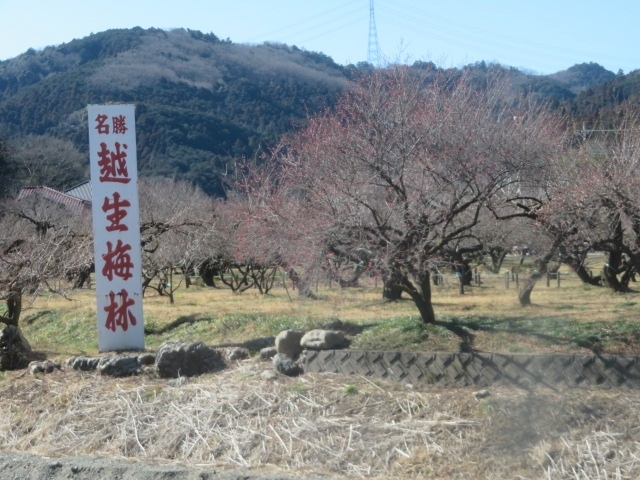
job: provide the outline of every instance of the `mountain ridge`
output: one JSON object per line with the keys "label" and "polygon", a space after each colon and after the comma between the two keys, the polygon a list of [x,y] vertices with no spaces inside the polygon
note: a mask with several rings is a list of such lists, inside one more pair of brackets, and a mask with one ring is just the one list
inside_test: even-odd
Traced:
{"label": "mountain ridge", "polygon": [[[224,197],[224,176],[240,158],[257,158],[284,135],[304,124],[308,117],[333,106],[350,81],[375,67],[365,62],[341,67],[326,55],[282,44],[243,45],[220,39],[213,34],[185,29],[164,30],[136,28],[109,30],[37,51],[32,49],[14,58],[0,62],[0,138],[15,142],[28,135],[48,135],[71,141],[82,153],[87,151],[86,104],[115,102],[136,104],[140,175],[152,177],[170,177],[192,181],[212,195]],[[575,99],[599,97],[597,93],[621,77],[594,63],[583,63],[550,75],[532,75],[510,67],[480,62],[453,72],[470,71],[478,78],[498,73],[508,80],[516,91],[525,92],[579,117],[583,109],[593,116],[593,102],[585,106]],[[416,62],[410,68],[445,71],[431,63]],[[636,94],[628,91],[625,98]]]}

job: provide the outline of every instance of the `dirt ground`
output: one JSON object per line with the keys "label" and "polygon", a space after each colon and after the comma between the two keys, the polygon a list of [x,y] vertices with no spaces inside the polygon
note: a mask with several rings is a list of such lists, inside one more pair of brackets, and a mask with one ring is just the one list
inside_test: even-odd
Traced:
{"label": "dirt ground", "polygon": [[307,480],[319,480],[332,478],[326,477],[299,475],[290,475],[242,470],[235,470],[225,471],[217,469],[201,468],[190,468],[183,465],[128,461],[116,459],[85,457],[70,457],[48,458],[30,454],[11,453],[13,454],[0,454],[0,478],[4,480],[154,480],[288,480],[294,479]]}

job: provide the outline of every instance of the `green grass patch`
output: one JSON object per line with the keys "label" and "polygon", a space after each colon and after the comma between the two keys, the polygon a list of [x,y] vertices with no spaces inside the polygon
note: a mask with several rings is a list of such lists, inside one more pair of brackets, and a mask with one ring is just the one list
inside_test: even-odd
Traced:
{"label": "green grass patch", "polygon": [[633,307],[638,304],[637,303],[636,301],[628,300],[627,301],[621,302],[615,305],[616,308],[628,308]]}
{"label": "green grass patch", "polygon": [[167,341],[199,341],[209,344],[216,344],[237,343],[261,337],[273,337],[283,330],[292,329],[308,330],[319,326],[318,322],[307,317],[285,316],[262,314],[235,314],[213,315],[198,314],[180,317],[169,322],[159,322],[156,318],[147,319],[145,323],[146,342],[151,349]]}
{"label": "green grass patch", "polygon": [[490,415],[495,409],[494,401],[491,399],[486,399],[486,398],[479,401],[477,407],[477,411],[479,415],[484,417]]}
{"label": "green grass patch", "polygon": [[561,304],[557,305],[553,305],[552,308],[555,310],[573,310],[575,309],[574,305],[570,304]]}
{"label": "green grass patch", "polygon": [[493,351],[506,351],[514,353],[536,350],[535,345],[544,348],[556,347],[583,348],[592,350],[615,349],[615,346],[640,344],[640,324],[634,320],[616,320],[608,322],[582,322],[574,318],[548,316],[520,318],[478,317],[461,320],[456,318],[450,320],[451,324],[463,327],[477,335],[485,333],[491,337]]}
{"label": "green grass patch", "polygon": [[436,344],[455,349],[455,335],[448,329],[439,325],[426,324],[417,316],[393,317],[372,323],[353,339],[352,348],[372,350],[412,350],[434,348]]}
{"label": "green grass patch", "polygon": [[292,383],[288,388],[289,391],[297,395],[307,395],[309,391],[309,388],[305,385],[301,383]]}
{"label": "green grass patch", "polygon": [[36,315],[27,315],[22,319],[21,327],[25,336],[33,346],[37,346],[37,349],[47,352],[66,354],[67,353],[81,354],[97,351],[97,330],[95,313],[74,310],[70,312],[58,311],[53,310],[42,312]]}
{"label": "green grass patch", "polygon": [[347,385],[344,390],[345,394],[350,395],[352,395],[358,393],[358,390],[356,386],[354,385]]}

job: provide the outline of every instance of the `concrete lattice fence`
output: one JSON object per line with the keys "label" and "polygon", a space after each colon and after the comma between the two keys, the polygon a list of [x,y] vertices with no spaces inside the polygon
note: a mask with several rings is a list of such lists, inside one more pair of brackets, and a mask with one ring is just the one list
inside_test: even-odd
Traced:
{"label": "concrete lattice fence", "polygon": [[322,351],[309,351],[303,361],[305,372],[318,372],[353,374],[415,384],[423,383],[446,386],[469,386],[514,385],[527,388],[538,385],[576,387],[593,387],[610,388],[617,387],[640,388],[640,356],[561,354],[542,354],[448,353],[394,352],[345,350],[326,350]]}

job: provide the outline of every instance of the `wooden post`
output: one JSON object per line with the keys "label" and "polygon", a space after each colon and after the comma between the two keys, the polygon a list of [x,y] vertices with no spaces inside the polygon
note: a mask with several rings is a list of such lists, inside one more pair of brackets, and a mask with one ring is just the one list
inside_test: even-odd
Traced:
{"label": "wooden post", "polygon": [[510,273],[511,272],[505,272],[505,288],[508,289],[509,289]]}

